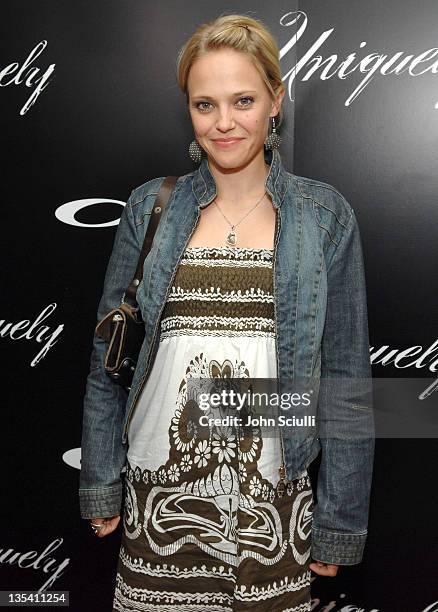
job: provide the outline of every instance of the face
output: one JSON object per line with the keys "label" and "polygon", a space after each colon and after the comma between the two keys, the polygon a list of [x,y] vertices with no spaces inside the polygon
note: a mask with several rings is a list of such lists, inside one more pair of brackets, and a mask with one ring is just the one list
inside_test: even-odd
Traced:
{"label": "face", "polygon": [[278,115],[284,92],[273,101],[267,88],[256,68],[244,53],[228,48],[211,51],[196,60],[191,67],[188,80],[189,109],[194,131],[195,137],[208,156],[209,162],[224,170],[236,169],[248,164],[258,155],[263,156],[264,141],[268,132],[270,117]]}

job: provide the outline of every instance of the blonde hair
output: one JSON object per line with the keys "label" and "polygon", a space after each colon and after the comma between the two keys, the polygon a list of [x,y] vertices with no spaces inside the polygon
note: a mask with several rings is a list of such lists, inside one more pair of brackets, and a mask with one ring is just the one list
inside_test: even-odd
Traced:
{"label": "blonde hair", "polygon": [[[213,50],[226,47],[231,48],[245,53],[258,71],[266,86],[272,99],[285,90],[280,71],[278,46],[273,36],[262,22],[246,15],[232,14],[222,14],[214,20],[200,25],[179,51],[177,61],[177,81],[188,102],[188,78],[191,67],[197,58]],[[281,124],[283,116],[281,105],[276,126]]]}

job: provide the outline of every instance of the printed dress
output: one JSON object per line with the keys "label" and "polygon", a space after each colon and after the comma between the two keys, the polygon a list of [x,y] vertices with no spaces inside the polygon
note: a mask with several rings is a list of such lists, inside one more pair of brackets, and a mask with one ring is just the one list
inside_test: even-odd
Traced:
{"label": "printed dress", "polygon": [[259,426],[245,428],[245,435],[236,427],[219,424],[201,425],[200,417],[208,413],[200,408],[196,387],[189,381],[218,378],[277,378],[276,364],[272,250],[240,247],[187,247],[182,256],[162,314],[159,347],[150,375],[142,391],[129,426],[122,542],[118,562],[113,611],[199,611],[212,612],[253,610],[302,612],[310,610],[310,554],[313,495],[307,470],[282,490],[278,486],[282,452],[279,436],[262,437]]}

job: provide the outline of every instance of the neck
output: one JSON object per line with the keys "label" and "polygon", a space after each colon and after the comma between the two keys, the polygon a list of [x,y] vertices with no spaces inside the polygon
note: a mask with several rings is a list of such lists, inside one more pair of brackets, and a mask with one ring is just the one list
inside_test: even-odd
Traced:
{"label": "neck", "polygon": [[247,208],[255,203],[263,194],[265,190],[265,182],[269,172],[270,166],[265,163],[263,148],[249,163],[241,167],[228,169],[217,165],[213,159],[209,158],[209,166],[217,187],[217,201],[223,204],[234,208],[237,207],[243,209]]}

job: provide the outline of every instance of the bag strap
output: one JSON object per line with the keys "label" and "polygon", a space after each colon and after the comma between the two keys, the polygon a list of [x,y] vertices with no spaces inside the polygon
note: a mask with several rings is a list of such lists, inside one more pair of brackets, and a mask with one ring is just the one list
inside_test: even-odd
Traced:
{"label": "bag strap", "polygon": [[142,278],[144,261],[151,248],[155,232],[161,217],[161,212],[167,203],[179,177],[175,176],[167,176],[162,183],[154,204],[151,214],[137,266],[133,279],[123,295],[122,302],[124,302],[126,297],[136,302],[136,296],[137,288]]}

